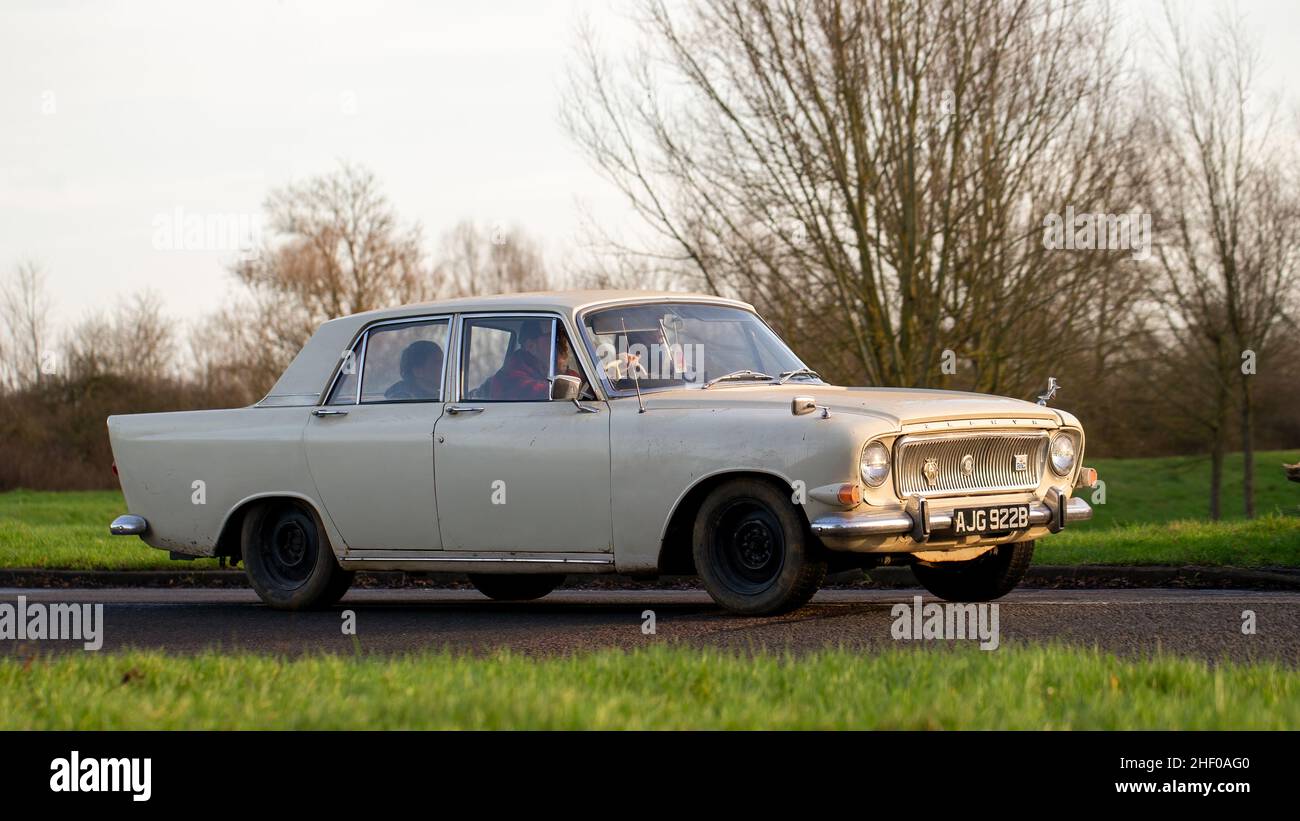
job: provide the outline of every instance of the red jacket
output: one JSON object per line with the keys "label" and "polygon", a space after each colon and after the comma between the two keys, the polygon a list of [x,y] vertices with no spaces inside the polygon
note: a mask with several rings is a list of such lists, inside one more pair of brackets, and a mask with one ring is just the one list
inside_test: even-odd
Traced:
{"label": "red jacket", "polygon": [[535,358],[520,347],[508,354],[498,372],[492,377],[487,398],[494,400],[521,400],[544,401],[550,398],[549,387],[546,370],[540,368]]}
{"label": "red jacket", "polygon": [[[532,355],[520,348],[509,353],[498,372],[491,378],[486,398],[501,401],[546,401],[550,399],[550,386],[546,369],[542,367]],[[567,375],[578,376],[573,370],[567,370]]]}

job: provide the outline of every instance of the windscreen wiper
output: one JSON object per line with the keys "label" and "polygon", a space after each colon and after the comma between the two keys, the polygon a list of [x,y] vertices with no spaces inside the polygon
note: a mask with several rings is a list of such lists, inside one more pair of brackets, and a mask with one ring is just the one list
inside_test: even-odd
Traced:
{"label": "windscreen wiper", "polygon": [[794,377],[804,375],[813,377],[820,380],[821,378],[819,374],[811,369],[806,367],[801,367],[794,370],[781,372],[778,380],[778,384],[784,384]]}
{"label": "windscreen wiper", "polygon": [[774,380],[777,378],[764,373],[748,369],[742,369],[726,374],[717,377],[706,382],[703,387],[706,389],[720,382],[727,381],[734,381],[752,379]]}

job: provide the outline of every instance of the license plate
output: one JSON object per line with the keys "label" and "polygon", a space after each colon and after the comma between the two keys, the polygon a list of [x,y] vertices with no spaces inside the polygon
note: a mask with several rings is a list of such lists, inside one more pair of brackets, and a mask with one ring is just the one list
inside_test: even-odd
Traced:
{"label": "license plate", "polygon": [[958,535],[1002,533],[1029,528],[1029,506],[1025,504],[956,509],[953,512],[953,534]]}

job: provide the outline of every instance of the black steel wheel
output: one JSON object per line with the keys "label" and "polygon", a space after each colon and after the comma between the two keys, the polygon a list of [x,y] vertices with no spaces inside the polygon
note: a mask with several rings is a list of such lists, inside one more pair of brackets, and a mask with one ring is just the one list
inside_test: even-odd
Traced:
{"label": "black steel wheel", "polygon": [[351,584],[353,573],[339,568],[315,513],[301,503],[290,501],[264,503],[246,515],[242,535],[243,560],[250,584],[266,604],[277,609],[297,610],[332,604],[342,597]]}
{"label": "black steel wheel", "polygon": [[734,479],[719,486],[704,500],[696,520],[693,545],[696,568],[713,600],[728,610],[747,615],[768,615],[796,609],[806,603],[817,591],[826,573],[826,563],[789,496],[774,484],[758,479]]}

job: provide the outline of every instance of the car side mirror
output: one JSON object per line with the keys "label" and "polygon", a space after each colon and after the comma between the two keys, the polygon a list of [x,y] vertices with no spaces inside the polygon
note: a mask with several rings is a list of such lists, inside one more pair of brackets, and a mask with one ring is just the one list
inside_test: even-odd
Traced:
{"label": "car side mirror", "polygon": [[555,401],[569,401],[577,399],[581,391],[581,380],[577,377],[566,375],[556,375],[552,382],[550,390],[550,400]]}

